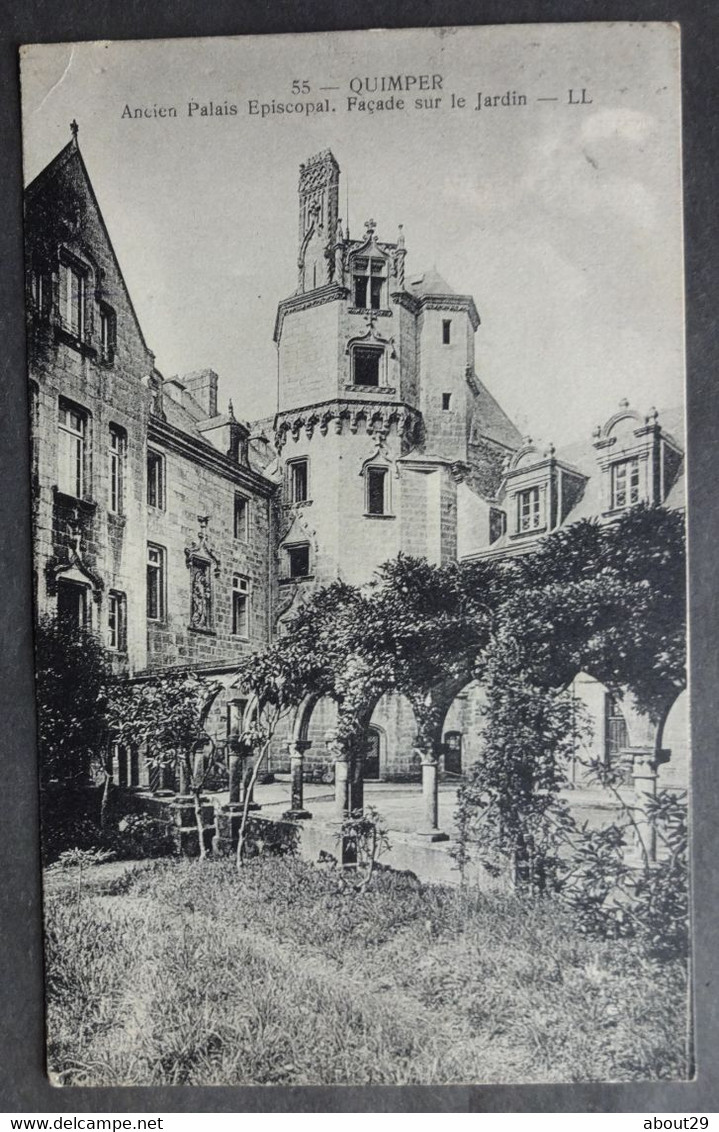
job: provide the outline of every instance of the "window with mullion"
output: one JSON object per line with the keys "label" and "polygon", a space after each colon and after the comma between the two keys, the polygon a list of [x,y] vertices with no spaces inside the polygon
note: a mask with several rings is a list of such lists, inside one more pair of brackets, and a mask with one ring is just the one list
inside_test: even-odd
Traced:
{"label": "window with mullion", "polygon": [[611,503],[612,509],[625,509],[639,502],[639,459],[635,457],[614,464],[611,469],[611,490],[612,494]]}
{"label": "window with mullion", "polygon": [[540,487],[534,486],[518,493],[517,501],[518,511],[518,532],[525,532],[535,530],[540,527],[541,514],[540,503]]}
{"label": "window with mullion", "polygon": [[355,307],[365,309],[381,309],[386,271],[385,261],[381,259],[362,258],[354,261],[353,266],[353,295]]}
{"label": "window with mullion", "polygon": [[84,497],[87,423],[85,415],[79,410],[61,401],[59,406],[58,455],[58,487],[61,492],[79,498]]}

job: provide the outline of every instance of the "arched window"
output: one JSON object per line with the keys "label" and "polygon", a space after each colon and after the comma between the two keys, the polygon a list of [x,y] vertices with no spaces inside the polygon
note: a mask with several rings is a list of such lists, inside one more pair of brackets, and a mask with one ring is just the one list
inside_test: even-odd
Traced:
{"label": "arched window", "polygon": [[364,780],[379,780],[380,776],[380,770],[381,742],[382,737],[379,729],[373,726],[369,726],[367,733],[363,767],[363,776]]}

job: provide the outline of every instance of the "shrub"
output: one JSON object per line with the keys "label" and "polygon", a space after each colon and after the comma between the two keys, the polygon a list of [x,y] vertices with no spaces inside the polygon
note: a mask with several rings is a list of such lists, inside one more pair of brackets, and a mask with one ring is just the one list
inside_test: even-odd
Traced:
{"label": "shrub", "polygon": [[146,814],[130,814],[123,817],[118,824],[118,833],[120,834],[121,856],[131,858],[149,858],[166,856],[174,853],[174,846],[167,824]]}
{"label": "shrub", "polygon": [[662,790],[655,798],[649,800],[642,812],[657,843],[659,861],[653,862],[646,855],[642,866],[633,868],[626,862],[627,836],[633,816],[626,804],[624,820],[597,830],[583,829],[577,832],[575,853],[562,883],[562,898],[571,910],[579,930],[585,934],[605,939],[635,937],[648,957],[663,960],[686,958],[689,945],[689,903],[688,840],[686,802],[680,794]]}

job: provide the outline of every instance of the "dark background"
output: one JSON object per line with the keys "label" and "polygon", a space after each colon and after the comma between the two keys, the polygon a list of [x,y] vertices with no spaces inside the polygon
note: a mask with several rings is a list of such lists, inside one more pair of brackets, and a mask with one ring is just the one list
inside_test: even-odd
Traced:
{"label": "dark background", "polygon": [[[0,1112],[131,1112],[373,1111],[644,1112],[706,1113],[719,1110],[717,1059],[719,999],[715,984],[719,943],[719,867],[714,867],[719,844],[715,833],[718,786],[715,714],[719,691],[716,555],[719,533],[716,480],[719,471],[717,381],[717,226],[719,91],[719,6],[715,0],[481,0],[276,0],[272,4],[239,0],[177,0],[173,3],[131,0],[0,0],[0,217],[0,392],[2,440],[0,447],[0,641],[0,828]],[[323,31],[360,28],[615,20],[676,21],[682,25],[689,451],[692,690],[694,833],[695,976],[697,1079],[690,1083],[374,1088],[51,1088],[44,1074],[43,999],[32,658],[30,513],[25,378],[21,208],[21,147],[17,48],[22,43]]]}

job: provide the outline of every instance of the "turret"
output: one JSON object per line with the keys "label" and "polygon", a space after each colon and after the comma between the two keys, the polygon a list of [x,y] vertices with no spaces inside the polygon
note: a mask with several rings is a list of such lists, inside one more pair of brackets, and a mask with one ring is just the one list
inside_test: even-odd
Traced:
{"label": "turret", "polygon": [[335,246],[338,225],[339,167],[331,151],[325,150],[309,159],[300,166],[299,201],[298,294],[314,290],[333,281]]}

